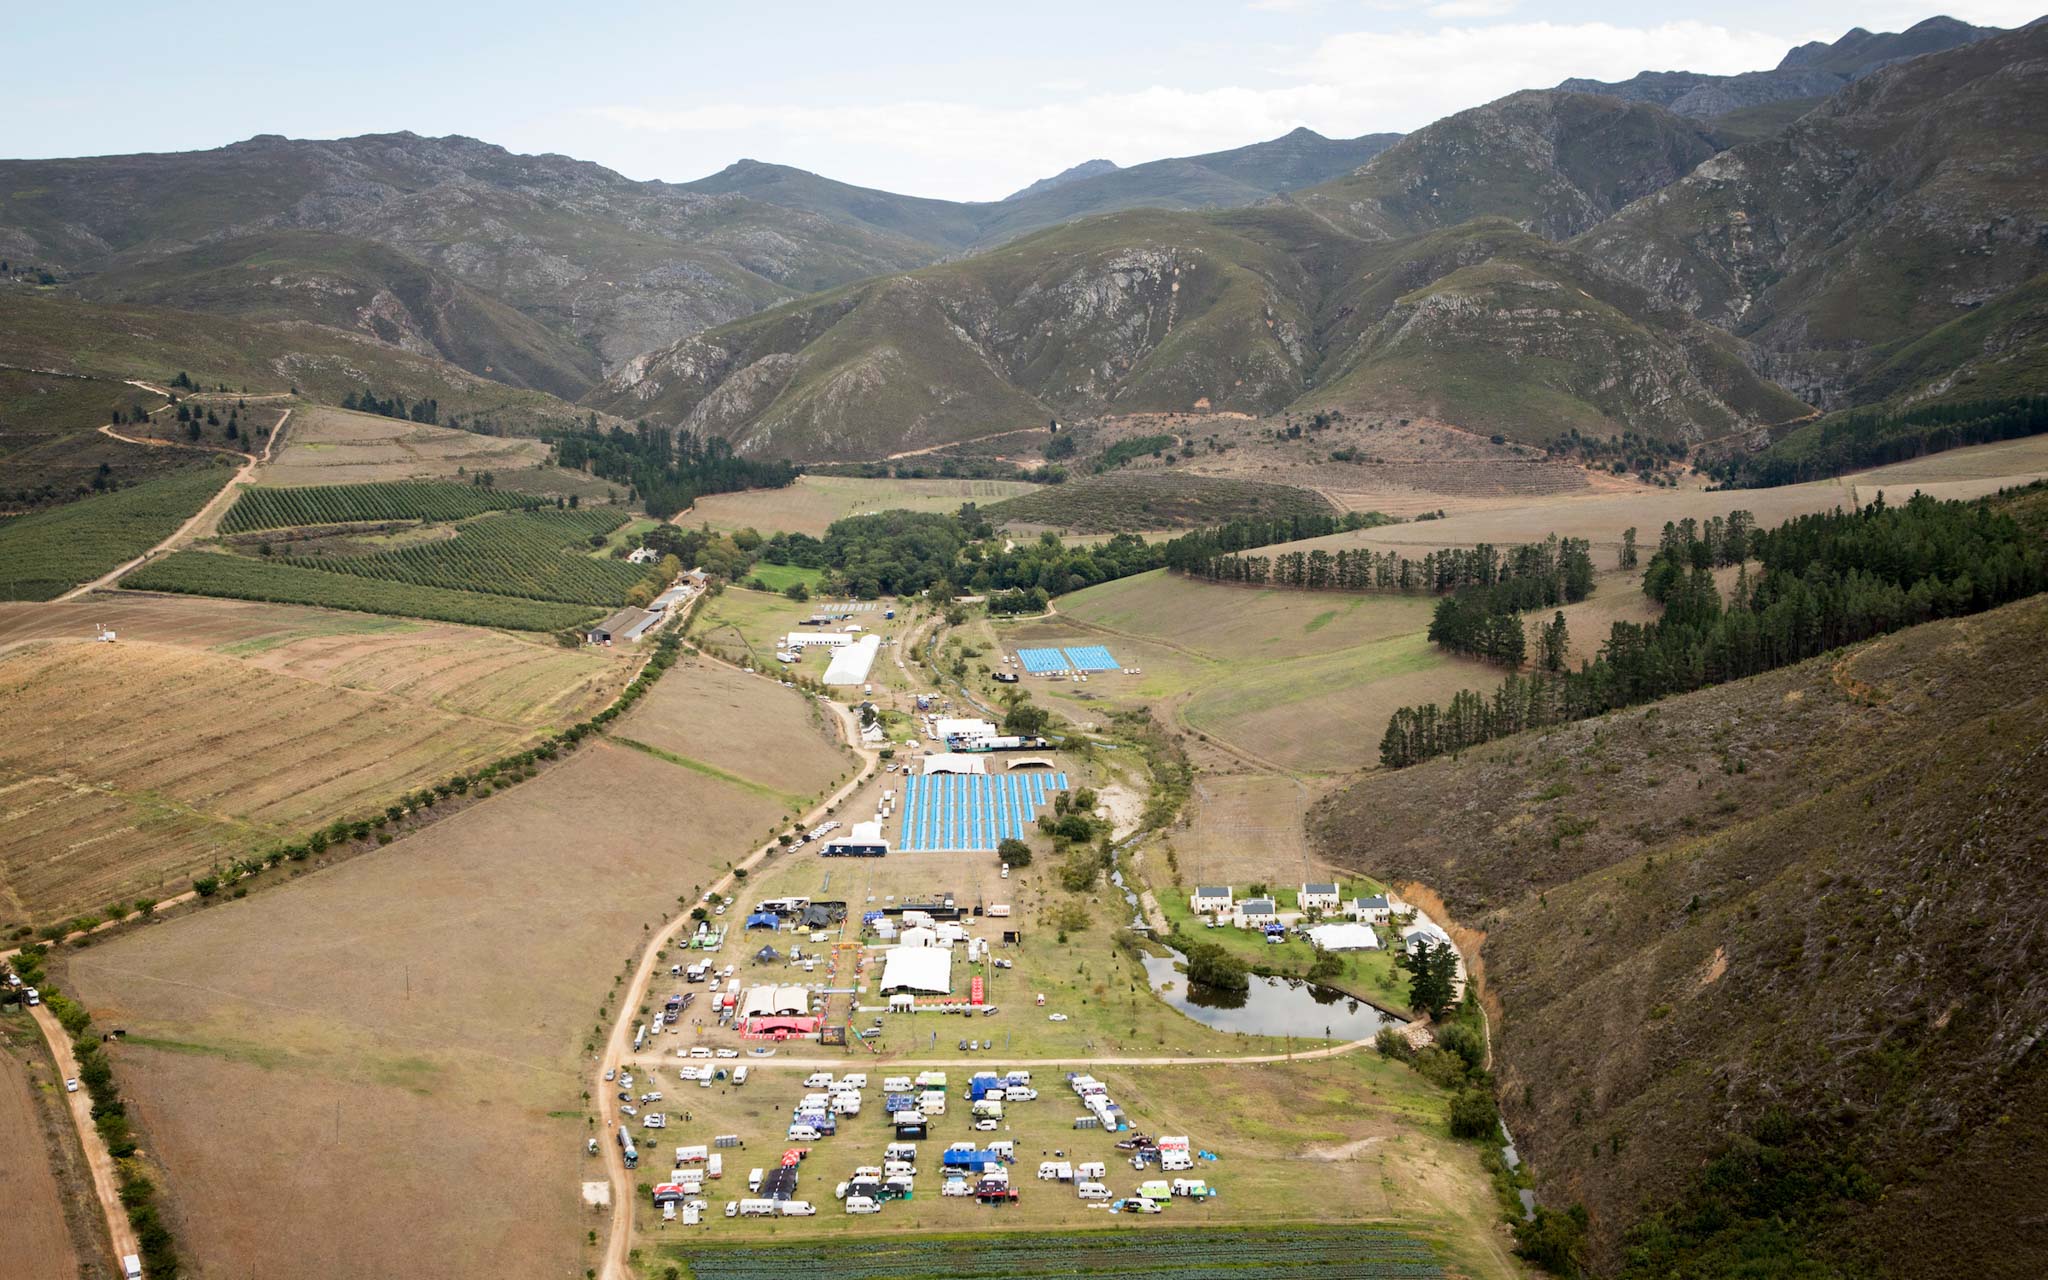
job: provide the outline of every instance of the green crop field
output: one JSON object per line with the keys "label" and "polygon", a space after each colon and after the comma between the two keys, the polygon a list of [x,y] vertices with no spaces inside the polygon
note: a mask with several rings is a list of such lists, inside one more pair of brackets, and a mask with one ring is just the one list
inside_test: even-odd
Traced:
{"label": "green crop field", "polygon": [[209,466],[177,472],[127,488],[0,524],[0,600],[47,600],[113,569],[169,536],[216,495],[233,473],[230,468]]}
{"label": "green crop field", "polygon": [[1387,1280],[1443,1276],[1441,1265],[1428,1243],[1393,1227],[1358,1226],[1332,1228],[1308,1227],[1283,1230],[1146,1230],[1137,1233],[1075,1232],[992,1235],[920,1236],[748,1247],[691,1246],[688,1273],[700,1280],[796,1280],[824,1274],[840,1280],[1010,1280],[1081,1275],[1109,1280]]}
{"label": "green crop field", "polygon": [[225,554],[181,551],[144,565],[121,581],[123,586],[136,589],[319,606],[519,630],[552,631],[578,625],[596,616],[595,608],[370,579]]}
{"label": "green crop field", "polygon": [[616,510],[548,510],[492,513],[459,526],[454,537],[366,555],[287,557],[284,562],[300,568],[390,582],[576,604],[617,606],[629,590],[652,576],[646,567],[579,554],[591,536],[606,533],[620,522]]}
{"label": "green crop field", "polygon": [[221,533],[229,534],[281,527],[412,519],[449,520],[537,504],[533,494],[496,491],[478,486],[421,482],[386,482],[344,485],[283,488],[253,486],[246,488],[221,522]]}

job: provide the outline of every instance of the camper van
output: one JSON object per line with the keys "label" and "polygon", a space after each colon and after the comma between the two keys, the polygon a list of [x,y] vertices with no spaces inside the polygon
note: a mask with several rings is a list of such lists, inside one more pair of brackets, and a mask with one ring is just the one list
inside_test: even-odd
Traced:
{"label": "camper van", "polygon": [[1078,1179],[1099,1181],[1106,1176],[1106,1165],[1102,1162],[1082,1162],[1075,1165],[1075,1175]]}
{"label": "camper van", "polygon": [[734,1069],[731,1078],[731,1083],[735,1086],[743,1086],[747,1081],[749,1069],[745,1064]]}
{"label": "camper van", "polygon": [[748,1192],[757,1193],[761,1188],[764,1178],[765,1171],[761,1168],[754,1168],[749,1171],[748,1182]]}
{"label": "camper van", "polygon": [[1196,1199],[1208,1199],[1214,1194],[1203,1179],[1174,1179],[1171,1183],[1171,1193],[1176,1196],[1181,1196]]}
{"label": "camper van", "polygon": [[1083,1200],[1098,1201],[1105,1201],[1109,1199],[1111,1194],[1107,1186],[1100,1181],[1083,1181],[1078,1183],[1076,1188],[1078,1197]]}
{"label": "camper van", "polygon": [[820,1071],[812,1073],[804,1082],[804,1088],[814,1090],[829,1090],[834,1082],[834,1076],[829,1072]]}
{"label": "camper van", "polygon": [[1169,1182],[1162,1180],[1150,1180],[1140,1184],[1136,1193],[1139,1198],[1156,1201],[1165,1201],[1171,1199],[1172,1191]]}
{"label": "camper van", "polygon": [[880,1212],[880,1203],[868,1196],[849,1196],[845,1201],[845,1212],[849,1214],[874,1214]]}
{"label": "camper van", "polygon": [[772,1217],[777,1215],[777,1202],[770,1199],[749,1198],[739,1201],[739,1216]]}
{"label": "camper van", "polygon": [[1070,1163],[1063,1161],[1044,1161],[1038,1166],[1038,1180],[1068,1182],[1074,1179],[1074,1168]]}

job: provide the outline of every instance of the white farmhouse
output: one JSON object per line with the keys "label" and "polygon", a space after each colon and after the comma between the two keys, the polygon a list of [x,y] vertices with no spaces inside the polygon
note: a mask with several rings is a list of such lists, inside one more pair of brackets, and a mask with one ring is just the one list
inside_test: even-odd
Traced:
{"label": "white farmhouse", "polygon": [[1305,883],[1300,886],[1298,904],[1303,911],[1316,910],[1331,912],[1338,910],[1341,897],[1340,887],[1333,883]]}
{"label": "white farmhouse", "polygon": [[1345,905],[1345,914],[1357,922],[1370,925],[1388,925],[1391,921],[1392,912],[1389,900],[1385,895],[1373,895],[1353,899]]}
{"label": "white farmhouse", "polygon": [[1242,901],[1236,908],[1236,916],[1239,927],[1263,929],[1267,925],[1278,923],[1278,915],[1276,902],[1268,897]]}
{"label": "white farmhouse", "polygon": [[1226,915],[1232,910],[1233,896],[1230,886],[1198,886],[1190,898],[1190,909],[1198,915]]}

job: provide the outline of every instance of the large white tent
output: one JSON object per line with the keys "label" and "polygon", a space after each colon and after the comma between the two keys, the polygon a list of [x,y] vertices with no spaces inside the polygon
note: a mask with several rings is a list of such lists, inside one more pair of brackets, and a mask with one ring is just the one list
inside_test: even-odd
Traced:
{"label": "large white tent", "polygon": [[938,753],[924,757],[923,769],[924,775],[947,774],[978,775],[986,774],[986,762],[984,756],[961,753]]}
{"label": "large white tent", "polygon": [[866,681],[879,650],[880,641],[877,636],[870,634],[861,637],[851,644],[836,648],[822,682],[833,687],[860,684]]}
{"label": "large white tent", "polygon": [[1376,934],[1370,926],[1354,923],[1334,923],[1315,926],[1309,929],[1309,936],[1316,945],[1327,951],[1376,950],[1380,944]]}
{"label": "large white tent", "polygon": [[879,990],[885,994],[899,991],[941,995],[951,993],[951,952],[943,948],[898,946],[888,950]]}
{"label": "large white tent", "polygon": [[800,1015],[808,1013],[810,996],[806,989],[797,985],[761,985],[748,989],[742,1007],[742,1015],[747,1017],[777,1015]]}

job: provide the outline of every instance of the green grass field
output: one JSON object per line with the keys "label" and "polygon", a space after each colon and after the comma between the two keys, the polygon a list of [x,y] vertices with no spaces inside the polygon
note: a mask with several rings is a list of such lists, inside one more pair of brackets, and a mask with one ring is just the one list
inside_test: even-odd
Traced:
{"label": "green grass field", "polygon": [[786,488],[711,495],[700,498],[684,519],[687,524],[703,523],[722,533],[750,527],[764,534],[787,532],[821,536],[833,521],[852,515],[895,509],[949,513],[970,502],[986,506],[1035,489],[1031,484],[1015,481],[956,479],[872,479],[807,474]]}
{"label": "green grass field", "polygon": [[0,526],[0,600],[47,600],[115,568],[166,538],[210,501],[234,473],[232,468],[206,466],[173,473],[129,488],[16,519]]}
{"label": "green grass field", "polygon": [[397,582],[379,581],[240,556],[181,550],[147,564],[125,577],[120,585],[134,589],[310,605],[527,631],[556,631],[595,619],[599,611],[592,607],[527,600]]}
{"label": "green grass field", "polygon": [[762,562],[755,565],[748,573],[748,581],[750,585],[757,580],[770,591],[782,591],[795,584],[801,583],[808,589],[814,590],[823,577],[823,570],[790,565],[779,565]]}
{"label": "green grass field", "polygon": [[1333,511],[1328,501],[1313,491],[1279,484],[1160,470],[1136,470],[1086,477],[1055,486],[1045,486],[985,508],[989,518],[1003,524],[1060,529],[1078,533],[1133,532],[1215,525],[1238,519],[1269,519],[1305,515],[1326,515]]}

